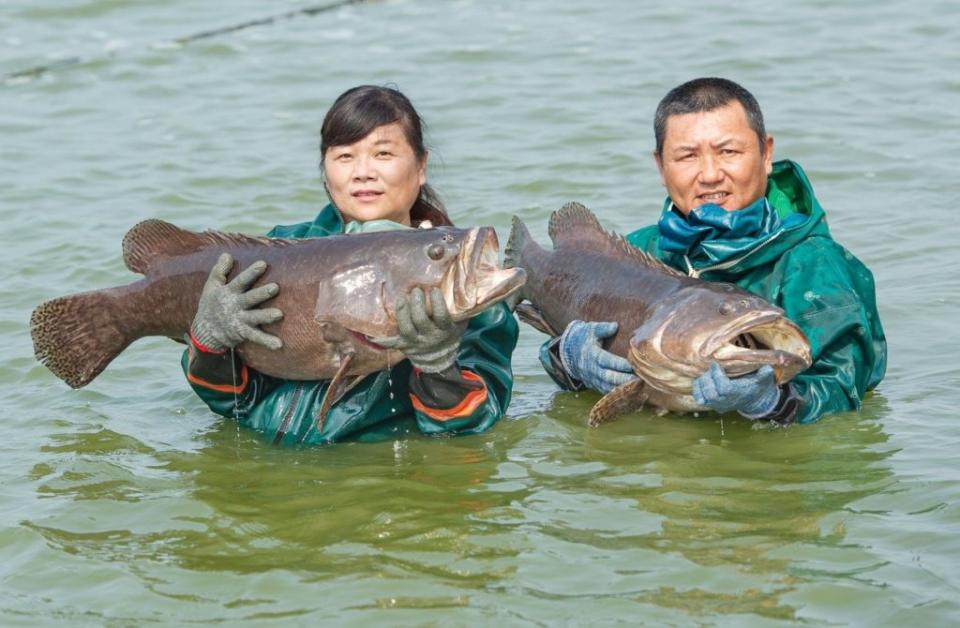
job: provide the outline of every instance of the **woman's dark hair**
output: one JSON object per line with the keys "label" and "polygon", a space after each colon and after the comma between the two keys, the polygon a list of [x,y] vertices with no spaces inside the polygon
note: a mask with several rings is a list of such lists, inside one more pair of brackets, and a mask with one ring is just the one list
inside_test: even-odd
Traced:
{"label": "woman's dark hair", "polygon": [[[422,130],[423,122],[408,98],[395,88],[362,85],[350,89],[339,96],[325,116],[320,133],[321,170],[324,156],[330,147],[352,144],[364,138],[377,127],[398,122],[403,129],[405,138],[413,149],[417,159],[422,162],[427,156]],[[435,225],[452,225],[442,202],[428,183],[420,187],[419,195],[410,211],[411,223],[415,226],[428,219]]]}
{"label": "woman's dark hair", "polygon": [[738,84],[727,79],[710,77],[691,80],[669,91],[658,104],[654,119],[654,126],[657,156],[662,158],[663,146],[667,121],[669,116],[712,111],[718,109],[735,100],[741,104],[746,113],[748,123],[757,136],[761,152],[765,151],[766,136],[762,112],[757,101],[750,92]]}

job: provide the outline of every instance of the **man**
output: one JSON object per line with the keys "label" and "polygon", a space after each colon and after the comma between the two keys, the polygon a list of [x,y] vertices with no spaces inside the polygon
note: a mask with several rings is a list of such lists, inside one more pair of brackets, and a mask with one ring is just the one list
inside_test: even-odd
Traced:
{"label": "man", "polygon": [[[698,403],[721,413],[735,411],[749,419],[809,423],[828,413],[859,409],[865,393],[882,381],[886,365],[886,342],[876,306],[873,275],[859,260],[831,238],[823,211],[801,166],[787,160],[773,162],[773,137],[766,133],[758,102],[745,88],[724,78],[698,78],[674,88],[660,101],[655,116],[655,161],[668,195],[658,223],[628,234],[625,240],[674,267],[704,280],[731,282],[778,305],[808,335],[813,359],[811,368],[779,387],[769,365],[748,376],[730,379],[717,363],[694,382],[693,396]],[[627,360],[603,350],[602,342],[617,332],[617,323],[572,321],[561,336],[546,343],[541,350],[541,363],[558,384],[571,391],[588,387],[605,393],[635,376]]]}

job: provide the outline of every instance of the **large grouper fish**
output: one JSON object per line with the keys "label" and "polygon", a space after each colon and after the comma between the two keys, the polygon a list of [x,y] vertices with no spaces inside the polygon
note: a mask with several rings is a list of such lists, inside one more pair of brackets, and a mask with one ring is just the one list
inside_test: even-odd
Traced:
{"label": "large grouper fish", "polygon": [[692,381],[705,372],[712,362],[718,362],[729,377],[747,374],[767,364],[772,365],[778,384],[786,382],[812,364],[809,344],[803,332],[776,306],[729,283],[709,282],[684,275],[604,229],[591,211],[577,203],[569,203],[552,214],[547,228],[554,250],[546,250],[533,240],[523,222],[516,216],[504,254],[504,266],[524,268],[528,276],[525,285],[511,299],[520,318],[548,335],[558,336],[572,320],[617,321],[619,332],[605,343],[606,350],[628,359],[638,377],[603,396],[591,410],[588,424],[595,426],[649,404],[663,411],[690,412],[707,410],[692,399]]}
{"label": "large grouper fish", "polygon": [[347,381],[394,365],[405,356],[375,344],[370,338],[399,333],[393,309],[397,298],[418,286],[424,289],[440,288],[453,321],[463,321],[509,296],[521,287],[526,277],[522,269],[504,269],[499,266],[499,243],[492,227],[408,229],[304,239],[279,239],[209,231],[196,233],[153,218],[135,225],[122,240],[123,258],[127,268],[146,277],[131,284],[61,297],[40,304],[31,315],[31,332],[37,359],[74,389],[88,384],[133,341],[146,336],[166,336],[181,340],[190,328],[208,274],[222,252],[230,253],[236,260],[229,279],[258,259],[267,262],[267,270],[255,285],[276,281],[280,291],[268,304],[283,311],[283,320],[263,326],[263,330],[282,339],[282,348],[273,350],[248,342],[235,348],[243,362],[261,373],[285,379]]}

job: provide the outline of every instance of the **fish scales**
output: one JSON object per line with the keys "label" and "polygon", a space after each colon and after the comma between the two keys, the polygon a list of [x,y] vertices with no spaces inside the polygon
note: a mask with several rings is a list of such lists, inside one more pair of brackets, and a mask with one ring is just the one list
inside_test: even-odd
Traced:
{"label": "fish scales", "polygon": [[585,238],[581,241],[565,240],[552,251],[537,248],[524,255],[523,266],[528,275],[528,281],[522,290],[524,297],[538,305],[545,319],[553,329],[561,333],[572,320],[596,321],[609,320],[612,312],[617,312],[620,326],[616,335],[607,341],[607,350],[627,358],[631,333],[648,317],[652,306],[665,296],[679,288],[685,277],[677,277],[638,263],[635,257],[627,255],[608,242],[598,242]]}
{"label": "fish scales", "polygon": [[595,425],[648,403],[664,411],[703,411],[692,397],[692,382],[716,361],[730,377],[742,376],[768,364],[773,367],[777,382],[782,384],[811,365],[810,346],[802,331],[778,307],[729,283],[703,281],[686,275],[628,244],[622,237],[606,232],[591,211],[577,203],[569,203],[551,215],[548,230],[554,249],[547,251],[534,241],[522,221],[516,217],[505,251],[505,266],[525,268],[528,279],[514,301],[521,319],[556,337],[574,320],[618,322],[618,332],[604,342],[606,350],[628,359],[638,378],[610,392],[591,410],[590,425]]}
{"label": "fish scales", "polygon": [[496,232],[490,227],[402,230],[290,240],[213,232],[193,233],[157,219],[135,225],[123,239],[124,260],[130,270],[146,276],[131,284],[60,297],[39,305],[30,317],[36,357],[73,388],[86,385],[134,340],[147,336],[182,338],[189,331],[208,273],[223,252],[236,258],[228,280],[257,260],[266,261],[267,270],[254,285],[275,282],[281,287],[277,295],[262,305],[279,308],[284,314],[283,320],[262,327],[284,341],[282,349],[273,350],[246,342],[236,348],[242,360],[256,370],[283,379],[306,380],[328,379],[337,374],[347,355],[351,357],[343,376],[361,375],[388,367],[404,357],[372,343],[369,337],[394,335],[398,332],[393,312],[395,300],[414,287],[441,289],[452,320],[464,320],[507,297],[521,286],[525,278],[523,271],[498,268]]}

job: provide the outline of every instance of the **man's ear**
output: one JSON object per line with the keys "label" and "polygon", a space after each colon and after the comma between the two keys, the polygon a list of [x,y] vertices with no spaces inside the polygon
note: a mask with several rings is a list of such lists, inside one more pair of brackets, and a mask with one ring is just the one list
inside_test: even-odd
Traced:
{"label": "man's ear", "polygon": [[652,154],[657,168],[662,185],[666,188],[665,176],[664,178],[662,158],[655,149]]}
{"label": "man's ear", "polygon": [[774,137],[771,135],[767,135],[763,146],[764,150],[763,157],[764,155],[764,165],[766,174],[769,175],[772,171],[772,167],[774,143]]}

